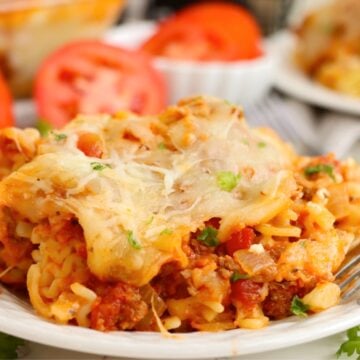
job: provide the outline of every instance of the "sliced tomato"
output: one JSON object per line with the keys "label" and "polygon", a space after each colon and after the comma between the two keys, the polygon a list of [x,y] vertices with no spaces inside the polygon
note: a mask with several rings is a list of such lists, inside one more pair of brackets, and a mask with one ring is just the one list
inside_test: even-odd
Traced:
{"label": "sliced tomato", "polygon": [[69,44],[52,54],[42,65],[36,77],[34,93],[39,115],[55,127],[61,127],[80,113],[87,114],[108,113],[113,114],[121,110],[129,110],[138,114],[155,114],[162,110],[166,103],[166,93],[165,84],[161,75],[152,66],[150,58],[141,52],[135,52],[108,45],[98,41],[82,41]]}
{"label": "sliced tomato", "polygon": [[255,233],[253,229],[249,227],[242,228],[244,229],[234,231],[230,236],[230,237],[226,242],[225,244],[226,248],[228,254],[232,256],[237,250],[245,249],[249,249],[256,237]]}
{"label": "sliced tomato", "polygon": [[155,55],[182,60],[188,59],[205,61],[214,60],[227,60],[231,61],[237,57],[237,47],[232,41],[228,41],[224,34],[205,28],[196,24],[190,24],[186,21],[182,20],[171,21],[162,25],[161,29],[156,35],[143,45],[143,50]]}
{"label": "sliced tomato", "polygon": [[0,128],[9,127],[13,126],[14,124],[14,118],[12,110],[12,97],[9,89],[5,81],[1,75],[0,73]]}
{"label": "sliced tomato", "polygon": [[143,45],[142,49],[154,55],[180,59],[203,60],[219,60],[228,61],[254,58],[261,55],[260,45],[261,37],[260,29],[252,15],[240,6],[234,4],[214,2],[216,3],[205,3],[189,6],[175,15],[170,17],[160,25],[157,32]]}

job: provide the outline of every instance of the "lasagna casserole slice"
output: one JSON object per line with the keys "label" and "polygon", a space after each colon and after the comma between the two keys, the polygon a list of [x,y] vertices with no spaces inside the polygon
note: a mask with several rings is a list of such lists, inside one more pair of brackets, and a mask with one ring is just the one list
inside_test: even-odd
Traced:
{"label": "lasagna casserole slice", "polygon": [[100,330],[178,331],[183,332],[196,330],[215,331],[239,328],[257,329],[266,326],[271,319],[279,319],[292,314],[292,305],[298,301],[310,312],[323,311],[339,302],[340,292],[333,275],[354,242],[359,223],[360,175],[358,166],[351,161],[340,163],[331,155],[314,158],[299,157],[270,130],[248,128],[241,109],[222,100],[206,97],[196,97],[184,100],[156,117],[141,117],[128,113],[120,113],[115,116],[79,116],[63,129],[40,140],[35,133],[32,146],[17,146],[19,155],[26,154],[21,164],[8,166],[0,185],[0,281],[11,286],[22,284],[27,287],[32,305],[40,315],[63,324],[75,324]]}

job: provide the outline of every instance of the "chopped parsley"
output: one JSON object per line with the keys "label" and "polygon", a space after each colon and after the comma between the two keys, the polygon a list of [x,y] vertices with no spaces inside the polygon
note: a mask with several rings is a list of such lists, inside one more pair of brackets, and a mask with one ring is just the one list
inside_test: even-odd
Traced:
{"label": "chopped parsley", "polygon": [[159,150],[163,150],[167,149],[167,147],[164,142],[162,142],[158,144],[158,148]]}
{"label": "chopped parsley", "polygon": [[[336,353],[337,358],[339,358],[343,353],[350,357],[355,353],[359,355],[360,353],[360,335],[359,337],[360,326],[356,326],[356,327],[350,329],[346,331],[347,337],[348,339],[343,343],[342,343],[340,347]],[[356,358],[359,359],[360,355]]]}
{"label": "chopped parsley", "polygon": [[257,144],[258,148],[264,148],[268,145],[266,143],[262,141],[263,142],[260,142]]}
{"label": "chopped parsley", "polygon": [[207,246],[212,247],[218,246],[220,242],[219,241],[217,237],[218,231],[218,230],[210,226],[208,226],[197,236],[197,240],[201,241],[202,242]]}
{"label": "chopped parsley", "polygon": [[217,185],[221,188],[220,189],[225,191],[230,192],[236,187],[241,177],[240,173],[237,175],[230,171],[221,171],[223,172],[219,172],[216,176],[217,181]]}
{"label": "chopped parsley", "polygon": [[139,250],[140,248],[141,250],[141,246],[134,236],[133,231],[128,231],[127,234],[128,243],[135,249]]}
{"label": "chopped parsley", "polygon": [[39,119],[36,124],[36,127],[40,133],[40,134],[42,137],[46,137],[51,131],[52,129],[52,125],[45,120],[41,119]]}
{"label": "chopped parsley", "polygon": [[53,135],[56,141],[61,141],[66,139],[67,137],[67,135],[63,133],[53,133]]}
{"label": "chopped parsley", "polygon": [[17,359],[19,355],[19,352],[22,352],[21,349],[25,345],[25,341],[16,337],[2,333],[0,331],[0,359]]}
{"label": "chopped parsley", "polygon": [[107,168],[111,168],[111,167],[109,164],[105,164],[97,162],[91,162],[90,164],[93,170],[97,171],[101,171]]}
{"label": "chopped parsley", "polygon": [[309,310],[309,306],[304,303],[299,297],[295,295],[292,300],[290,309],[293,314],[300,317],[307,317],[307,311]]}
{"label": "chopped parsley", "polygon": [[330,22],[327,22],[322,24],[322,31],[327,34],[332,34],[334,32],[335,28],[334,24]]}
{"label": "chopped parsley", "polygon": [[304,171],[305,176],[310,177],[313,175],[321,173],[324,173],[331,177],[334,181],[335,179],[334,172],[334,168],[332,165],[326,164],[317,164],[319,165],[310,166],[306,167]]}
{"label": "chopped parsley", "polygon": [[173,230],[167,228],[163,230],[160,232],[160,235],[171,235],[173,232]]}
{"label": "chopped parsley", "polygon": [[249,279],[251,277],[247,274],[240,273],[236,271],[234,271],[230,278],[230,281],[233,283],[239,280],[245,279]]}

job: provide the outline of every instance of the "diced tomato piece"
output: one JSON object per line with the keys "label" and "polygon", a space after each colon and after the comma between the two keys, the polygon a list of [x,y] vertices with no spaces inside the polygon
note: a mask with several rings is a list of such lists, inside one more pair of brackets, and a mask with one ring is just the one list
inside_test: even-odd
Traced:
{"label": "diced tomato piece", "polygon": [[237,230],[231,234],[230,238],[226,242],[225,244],[226,248],[228,254],[232,256],[233,255],[235,251],[243,249],[249,249],[255,239],[256,235],[253,229],[249,227],[246,227],[240,230]]}
{"label": "diced tomato piece", "polygon": [[231,298],[235,301],[240,302],[243,306],[247,307],[251,307],[261,302],[262,298],[261,292],[263,284],[257,283],[251,280],[243,279],[245,280],[239,280],[231,284]]}
{"label": "diced tomato piece", "polygon": [[12,111],[12,99],[10,91],[0,73],[0,128],[9,127],[13,126],[14,124],[14,117]]}
{"label": "diced tomato piece", "polygon": [[77,144],[78,149],[80,150],[86,155],[90,157],[94,157],[101,158],[101,157],[103,153],[103,146],[100,138],[98,134],[92,133],[84,133],[79,136]]}

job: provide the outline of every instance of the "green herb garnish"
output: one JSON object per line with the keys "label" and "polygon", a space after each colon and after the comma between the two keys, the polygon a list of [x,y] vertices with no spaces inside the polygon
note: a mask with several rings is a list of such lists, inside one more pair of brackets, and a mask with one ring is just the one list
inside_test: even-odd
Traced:
{"label": "green herb garnish", "polygon": [[330,22],[325,22],[327,23],[323,23],[321,27],[323,32],[326,34],[332,34],[334,32],[335,28],[334,24]]}
{"label": "green herb garnish", "polygon": [[101,171],[105,169],[106,168],[110,168],[112,167],[108,164],[105,164],[97,162],[91,162],[90,164],[93,170],[97,171]]}
{"label": "green herb garnish", "polygon": [[133,248],[138,250],[141,249],[141,245],[139,243],[135,238],[133,232],[134,231],[128,231],[127,234],[127,238],[129,243]]}
{"label": "green herb garnish", "polygon": [[0,359],[17,359],[19,355],[19,350],[25,345],[25,341],[16,337],[2,333],[0,333]]}
{"label": "green herb garnish", "polygon": [[230,281],[233,283],[239,280],[245,279],[249,279],[251,277],[247,274],[240,273],[236,271],[234,271],[230,278]]}
{"label": "green herb garnish", "polygon": [[217,237],[218,232],[219,231],[214,228],[210,226],[208,226],[197,236],[197,240],[201,241],[202,242],[206,245],[210,247],[214,247],[218,245],[220,243]]}
{"label": "green herb garnish", "polygon": [[292,300],[290,309],[293,314],[300,317],[307,317],[307,311],[309,310],[309,306],[304,303],[299,297],[295,295]]}
{"label": "green herb garnish", "polygon": [[258,148],[264,148],[268,145],[266,143],[262,141],[263,142],[260,142],[257,144]]}
{"label": "green herb garnish", "polygon": [[[360,326],[356,326],[356,327],[350,329],[346,332],[348,339],[343,343],[342,343],[340,347],[336,353],[337,358],[339,358],[343,353],[347,355],[349,357],[353,355],[355,353],[359,355],[360,353],[360,335],[359,337]],[[356,360],[360,360],[360,356],[358,356]]]}
{"label": "green herb garnish", "polygon": [[236,187],[241,177],[240,173],[237,175],[230,171],[223,171],[218,173],[217,173],[216,177],[217,181],[217,185],[221,188],[220,189],[225,191],[230,192]]}
{"label": "green herb garnish", "polygon": [[159,150],[163,150],[167,149],[167,147],[164,142],[162,142],[158,144],[158,148]]}
{"label": "green herb garnish", "polygon": [[160,232],[160,235],[169,235],[173,234],[173,230],[167,228],[163,230]]}
{"label": "green herb garnish", "polygon": [[45,120],[41,119],[39,119],[36,124],[36,127],[40,133],[40,134],[42,137],[46,137],[51,131],[53,129],[52,125]]}
{"label": "green herb garnish", "polygon": [[58,141],[65,140],[67,137],[67,135],[63,133],[58,133],[60,134],[54,133],[53,133],[55,140]]}
{"label": "green herb garnish", "polygon": [[334,181],[335,179],[334,172],[334,168],[332,165],[326,164],[317,164],[319,165],[309,166],[306,169],[305,167],[304,173],[307,177],[311,177],[313,175],[320,173],[324,173],[331,177]]}

